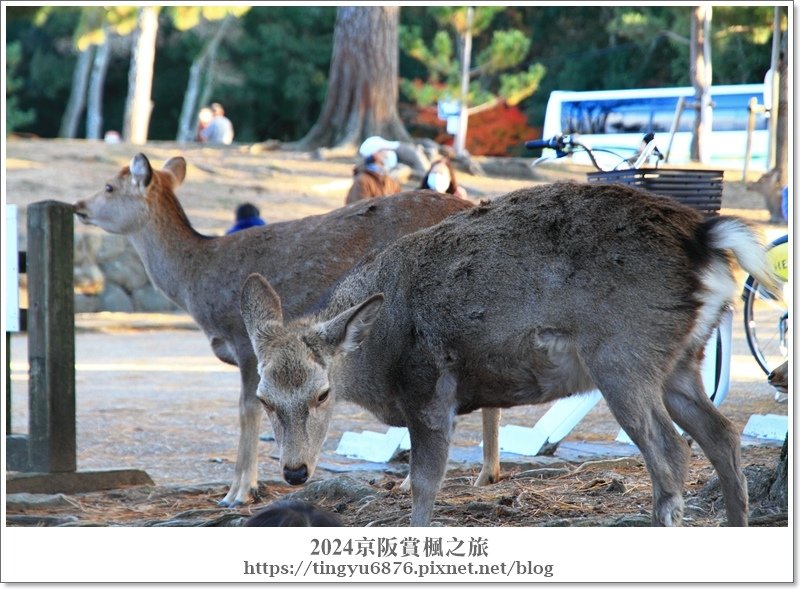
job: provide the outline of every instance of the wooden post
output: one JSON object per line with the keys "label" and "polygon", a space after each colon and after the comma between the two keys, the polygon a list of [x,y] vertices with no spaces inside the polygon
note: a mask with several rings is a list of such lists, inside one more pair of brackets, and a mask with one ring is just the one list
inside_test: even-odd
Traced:
{"label": "wooden post", "polygon": [[[73,284],[73,206],[62,202],[44,201],[32,204],[27,208],[28,248],[25,265],[28,276],[29,307],[27,314],[29,370],[29,435],[6,435],[7,470],[16,471],[6,475],[6,493],[75,493],[101,490],[133,485],[154,485],[145,471],[128,469],[77,472],[74,299]],[[22,314],[20,323],[24,326],[26,316]],[[6,399],[10,413],[10,398]]]}
{"label": "wooden post", "polygon": [[75,383],[74,363],[75,359],[73,271],[73,207],[65,202],[44,201],[30,205],[27,210],[28,244],[27,259],[29,302],[28,318],[30,379],[29,384],[29,403],[30,421],[29,446],[31,470],[42,472],[74,472],[76,468]]}

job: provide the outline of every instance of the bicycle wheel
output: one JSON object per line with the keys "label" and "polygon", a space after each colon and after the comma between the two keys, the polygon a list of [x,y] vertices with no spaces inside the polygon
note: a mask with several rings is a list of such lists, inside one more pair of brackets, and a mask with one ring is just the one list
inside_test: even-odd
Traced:
{"label": "bicycle wheel", "polygon": [[788,338],[789,320],[788,309],[785,302],[778,300],[764,289],[751,275],[746,282],[744,294],[744,322],[746,339],[751,352],[764,373],[768,374],[787,359],[788,352]]}

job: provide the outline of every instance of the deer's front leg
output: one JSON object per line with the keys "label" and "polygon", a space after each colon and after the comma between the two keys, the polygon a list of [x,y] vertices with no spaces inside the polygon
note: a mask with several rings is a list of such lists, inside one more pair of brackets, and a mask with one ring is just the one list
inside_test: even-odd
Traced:
{"label": "deer's front leg", "polygon": [[436,390],[433,400],[423,407],[418,407],[408,423],[411,442],[410,469],[412,500],[411,526],[426,526],[430,525],[435,499],[445,474],[448,457],[455,410],[456,379],[452,373],[444,371],[436,382]]}
{"label": "deer's front leg", "polygon": [[249,358],[239,363],[242,380],[242,386],[240,394],[239,405],[240,435],[233,481],[229,491],[219,504],[226,507],[234,507],[248,503],[257,490],[258,480],[258,464],[257,455],[258,435],[263,412],[261,405],[256,396],[258,377],[255,358]]}

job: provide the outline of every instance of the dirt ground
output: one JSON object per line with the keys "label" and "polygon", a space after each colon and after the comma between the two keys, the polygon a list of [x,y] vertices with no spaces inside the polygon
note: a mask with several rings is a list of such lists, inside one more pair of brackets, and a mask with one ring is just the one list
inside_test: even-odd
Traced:
{"label": "dirt ground", "polygon": [[[46,505],[9,504],[7,525],[207,525],[239,525],[244,518],[274,500],[296,491],[279,480],[270,441],[260,444],[261,502],[234,511],[215,507],[232,475],[238,429],[236,413],[237,371],[214,360],[202,335],[184,314],[120,317],[98,314],[77,319],[78,470],[141,468],[155,480],[155,486],[71,495]],[[452,463],[436,506],[434,524],[452,526],[639,525],[648,523],[652,489],[640,456],[560,456],[504,461],[502,482],[482,490],[469,486],[480,468],[474,463]],[[231,223],[234,206],[247,200],[256,204],[270,223],[329,211],[345,201],[353,159],[319,160],[312,154],[264,150],[261,146],[239,146],[217,149],[155,142],[140,149],[157,165],[173,155],[184,154],[189,164],[187,178],[178,194],[194,226],[203,233],[220,234]],[[333,452],[343,431],[385,431],[385,427],[355,406],[345,404],[337,410],[324,454],[329,468],[320,470],[301,496],[337,513],[348,526],[407,525],[411,497],[397,490],[408,466],[401,460],[380,468],[361,468],[356,462],[337,458]],[[72,203],[98,190],[137,150],[130,146],[80,141],[10,140],[5,163],[6,203],[22,205],[20,227],[24,228],[24,206],[40,200],[55,199]],[[753,413],[787,415],[788,403],[779,403],[745,346],[738,307],[735,314],[731,393],[721,409],[741,430]],[[725,520],[710,465],[695,446],[687,488],[686,525],[718,526]],[[528,177],[458,176],[472,198],[489,198],[531,183],[566,178],[581,180],[586,170],[576,166],[549,166]],[[741,215],[757,223],[770,239],[787,228],[768,224],[760,195],[750,192],[739,182],[726,182],[722,212]],[[14,335],[11,349],[14,432],[27,431],[25,335]],[[612,445],[618,429],[602,401],[564,441]],[[754,496],[760,494],[781,450],[778,444],[743,446],[744,461]],[[480,440],[480,414],[459,418],[454,446],[473,450]],[[759,500],[751,505],[755,525],[786,525],[786,514]],[[532,426],[549,406],[517,408],[504,412],[503,424]],[[76,225],[76,232],[100,230]],[[416,186],[412,177],[403,187]]]}

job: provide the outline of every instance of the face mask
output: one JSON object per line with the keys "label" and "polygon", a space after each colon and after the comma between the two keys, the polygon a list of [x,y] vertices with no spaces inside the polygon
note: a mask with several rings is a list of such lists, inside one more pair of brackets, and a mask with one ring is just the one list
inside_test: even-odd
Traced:
{"label": "face mask", "polygon": [[438,173],[430,173],[428,176],[427,183],[430,188],[435,191],[444,193],[448,188],[450,184],[450,178],[446,175]]}
{"label": "face mask", "polygon": [[384,160],[383,164],[386,169],[390,169],[395,168],[398,162],[396,151],[387,151],[384,156]]}

